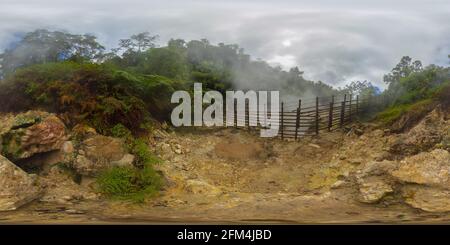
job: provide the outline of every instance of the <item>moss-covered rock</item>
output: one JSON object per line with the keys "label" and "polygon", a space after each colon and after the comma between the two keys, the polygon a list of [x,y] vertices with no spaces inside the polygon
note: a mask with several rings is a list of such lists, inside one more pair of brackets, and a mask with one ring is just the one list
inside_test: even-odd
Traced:
{"label": "moss-covered rock", "polygon": [[13,161],[28,158],[36,154],[59,150],[67,139],[65,125],[59,118],[52,114],[46,112],[36,111],[31,111],[19,114],[3,123],[3,127],[0,137],[1,146],[0,151],[3,155]]}

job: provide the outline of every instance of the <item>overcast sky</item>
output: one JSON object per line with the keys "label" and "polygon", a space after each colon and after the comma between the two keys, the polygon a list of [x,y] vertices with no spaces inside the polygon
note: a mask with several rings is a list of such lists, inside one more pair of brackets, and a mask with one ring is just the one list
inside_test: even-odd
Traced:
{"label": "overcast sky", "polygon": [[3,49],[25,32],[40,28],[48,28],[54,30],[64,30],[76,33],[91,33],[99,36],[99,41],[109,48],[116,46],[118,39],[127,37],[134,33],[145,31],[160,35],[159,43],[163,44],[170,38],[196,39],[207,38],[213,43],[221,42],[238,44],[255,58],[260,58],[281,66],[286,69],[293,66],[298,66],[305,71],[305,77],[314,80],[321,80],[333,85],[342,85],[345,81],[367,79],[382,87],[382,75],[388,72],[404,54],[421,60],[426,64],[433,63],[441,65],[449,64],[447,56],[450,52],[450,0],[367,0],[349,1],[317,0],[313,1],[289,0],[268,1],[244,0],[215,1],[211,0],[168,0],[164,1],[142,0],[129,0],[125,1],[107,0],[0,0],[0,49]]}

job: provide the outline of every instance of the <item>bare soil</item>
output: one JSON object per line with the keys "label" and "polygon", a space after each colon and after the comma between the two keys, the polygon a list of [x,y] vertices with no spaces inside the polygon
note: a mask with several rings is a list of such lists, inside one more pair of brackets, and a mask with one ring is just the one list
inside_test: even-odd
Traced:
{"label": "bare soil", "polygon": [[[327,133],[318,137],[304,138],[297,142],[260,138],[257,131],[229,129],[181,129],[176,132],[164,136],[152,141],[154,150],[165,162],[156,167],[165,175],[166,185],[160,195],[142,204],[138,204],[96,197],[92,191],[89,182],[78,185],[72,183],[62,184],[71,179],[60,180],[61,185],[49,186],[50,191],[40,200],[14,211],[0,213],[0,223],[195,223],[422,223],[448,223],[450,219],[449,213],[428,213],[391,200],[391,203],[365,204],[357,201],[355,187],[348,183],[336,187],[336,182],[345,179],[349,172],[365,161],[373,160],[384,148],[385,139],[375,137],[371,134],[360,136],[337,132]],[[63,196],[72,191],[72,196],[64,200]],[[76,198],[77,192],[81,198]]]}

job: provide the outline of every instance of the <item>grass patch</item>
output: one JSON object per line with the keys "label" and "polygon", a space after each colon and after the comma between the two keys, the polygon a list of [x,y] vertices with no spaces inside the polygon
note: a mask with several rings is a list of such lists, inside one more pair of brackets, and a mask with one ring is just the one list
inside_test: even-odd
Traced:
{"label": "grass patch", "polygon": [[145,165],[142,169],[131,167],[114,167],[107,170],[98,176],[97,181],[98,186],[101,193],[113,199],[128,200],[138,203],[144,202],[147,198],[155,196],[158,192],[162,184],[161,176],[155,171],[151,165]]}
{"label": "grass patch", "polygon": [[135,167],[130,166],[122,167],[114,167],[107,170],[100,174],[97,179],[98,188],[101,193],[113,199],[128,200],[138,203],[144,202],[148,198],[152,197],[157,194],[161,187],[162,183],[162,179],[159,173],[154,169],[154,165],[163,162],[149,150],[149,147],[143,139],[138,139],[134,138],[129,130],[121,124],[119,124],[112,128],[111,133],[114,136],[124,139],[130,152],[135,155],[136,159],[134,163]]}
{"label": "grass patch", "polygon": [[414,118],[419,115],[423,114],[428,111],[430,106],[434,101],[433,99],[426,99],[415,103],[409,104],[404,104],[396,105],[392,106],[381,112],[376,116],[376,120],[380,122],[385,125],[390,125],[401,118],[401,117],[407,113],[412,113],[411,118]]}

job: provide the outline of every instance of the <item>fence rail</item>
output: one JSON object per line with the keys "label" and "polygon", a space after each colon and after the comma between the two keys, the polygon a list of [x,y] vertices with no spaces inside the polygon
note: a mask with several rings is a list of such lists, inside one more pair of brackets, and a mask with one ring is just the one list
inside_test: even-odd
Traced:
{"label": "fence rail", "polygon": [[[360,113],[366,108],[369,102],[369,98],[360,100],[359,96],[349,96],[345,95],[338,102],[334,96],[321,98],[316,97],[314,104],[308,103],[308,107],[303,105],[302,100],[298,100],[298,104],[293,106],[293,102],[282,102],[280,106],[278,126],[280,127],[278,135],[281,139],[290,138],[298,139],[303,136],[308,136],[319,135],[321,131],[332,131],[343,127],[348,124]],[[235,113],[234,120],[234,127],[240,128],[259,127],[261,126],[250,126],[250,121],[257,121],[259,115],[257,111],[249,111],[247,104],[245,114],[239,113]],[[271,115],[270,111],[266,112]]]}

